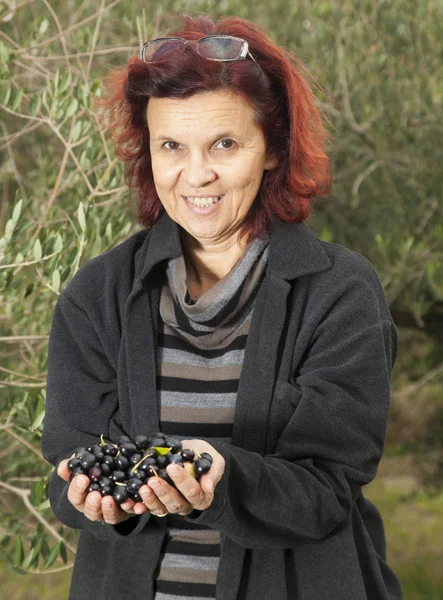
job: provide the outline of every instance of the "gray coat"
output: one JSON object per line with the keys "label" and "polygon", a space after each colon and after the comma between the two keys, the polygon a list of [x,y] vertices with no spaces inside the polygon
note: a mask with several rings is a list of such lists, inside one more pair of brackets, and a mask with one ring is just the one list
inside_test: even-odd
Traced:
{"label": "gray coat", "polygon": [[[399,580],[387,564],[384,529],[379,511],[363,494],[362,487],[374,479],[383,452],[390,399],[390,375],[397,354],[398,338],[378,275],[366,257],[339,245],[319,240],[304,224],[273,224],[267,270],[257,298],[239,384],[231,444],[212,443],[226,461],[225,473],[217,486],[211,507],[186,518],[221,531],[221,554],[217,578],[217,600],[401,600],[402,592]],[[156,403],[155,351],[159,295],[166,259],[181,255],[180,227],[164,212],[154,227],[136,233],[125,242],[84,264],[60,296],[54,312],[49,344],[47,402],[42,441],[43,456],[55,467],[77,447],[97,443],[100,435],[115,441],[122,432],[132,436],[159,431],[159,415]],[[69,600],[152,600],[154,575],[165,530],[165,520],[147,513],[115,526],[90,521],[67,501],[68,484],[53,471],[48,492],[53,511],[62,524],[81,530]]]}

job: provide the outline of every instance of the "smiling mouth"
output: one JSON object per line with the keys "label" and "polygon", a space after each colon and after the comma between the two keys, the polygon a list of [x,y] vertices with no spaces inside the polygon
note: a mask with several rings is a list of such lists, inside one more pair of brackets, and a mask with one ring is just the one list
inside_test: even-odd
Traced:
{"label": "smiling mouth", "polygon": [[185,199],[191,204],[198,207],[202,207],[206,208],[220,201],[225,195],[215,196],[200,197],[200,198],[184,196],[182,197]]}

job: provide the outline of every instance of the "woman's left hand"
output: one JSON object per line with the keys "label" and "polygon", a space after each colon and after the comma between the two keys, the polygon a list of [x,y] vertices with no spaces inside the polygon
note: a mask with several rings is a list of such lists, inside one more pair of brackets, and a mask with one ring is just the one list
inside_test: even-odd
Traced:
{"label": "woman's left hand", "polygon": [[[139,488],[139,493],[143,499],[144,504],[136,503],[133,508],[137,514],[141,514],[147,510],[156,515],[162,515],[166,513],[177,514],[184,516],[190,513],[195,509],[202,510],[209,508],[213,500],[215,487],[223,475],[225,468],[225,459],[206,440],[182,440],[182,447],[195,450],[199,453],[208,452],[213,457],[213,462],[209,471],[200,477],[199,482],[186,472],[182,467],[175,465],[168,465],[165,470],[177,486],[176,490],[160,477],[150,477],[147,483]],[[176,474],[174,467],[177,467]]]}

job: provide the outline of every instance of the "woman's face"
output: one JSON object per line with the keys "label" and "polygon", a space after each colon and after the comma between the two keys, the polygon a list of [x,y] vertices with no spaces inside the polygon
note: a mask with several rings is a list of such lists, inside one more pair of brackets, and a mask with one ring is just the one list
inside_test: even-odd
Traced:
{"label": "woman's face", "polygon": [[[203,245],[217,244],[235,238],[258,192],[264,170],[274,168],[278,162],[266,156],[266,142],[261,129],[254,123],[253,109],[237,95],[230,91],[201,93],[186,99],[153,98],[148,102],[147,114],[154,181],[159,198],[169,216]],[[214,203],[208,208],[195,207],[185,199],[196,196],[213,199],[222,196],[222,200]]]}

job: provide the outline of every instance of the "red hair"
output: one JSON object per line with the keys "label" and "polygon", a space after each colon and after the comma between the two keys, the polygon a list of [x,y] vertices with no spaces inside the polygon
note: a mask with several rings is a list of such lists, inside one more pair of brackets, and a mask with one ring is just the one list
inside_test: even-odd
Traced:
{"label": "red hair", "polygon": [[253,108],[256,124],[260,126],[267,141],[268,151],[279,158],[278,166],[264,172],[258,194],[242,226],[241,236],[247,236],[247,243],[256,237],[264,237],[272,220],[290,223],[304,221],[310,215],[313,197],[327,194],[331,188],[330,163],[325,149],[329,139],[323,120],[327,117],[315,106],[313,88],[320,89],[317,83],[309,84],[311,76],[294,53],[276,45],[261,27],[245,19],[231,16],[216,20],[206,16],[181,15],[182,26],[174,31],[170,31],[164,36],[195,40],[213,34],[233,35],[248,41],[250,52],[258,64],[249,58],[231,62],[210,61],[200,56],[189,44],[184,52],[175,54],[172,60],[158,64],[149,64],[134,56],[124,68],[113,68],[107,75],[104,87],[107,94],[103,99],[94,100],[97,106],[105,111],[107,127],[115,144],[115,156],[130,165],[125,173],[127,186],[138,188],[139,198],[137,222],[147,227],[152,227],[164,210],[156,191],[152,172],[146,110],[150,97],[185,98],[201,92],[229,90],[236,93]]}

